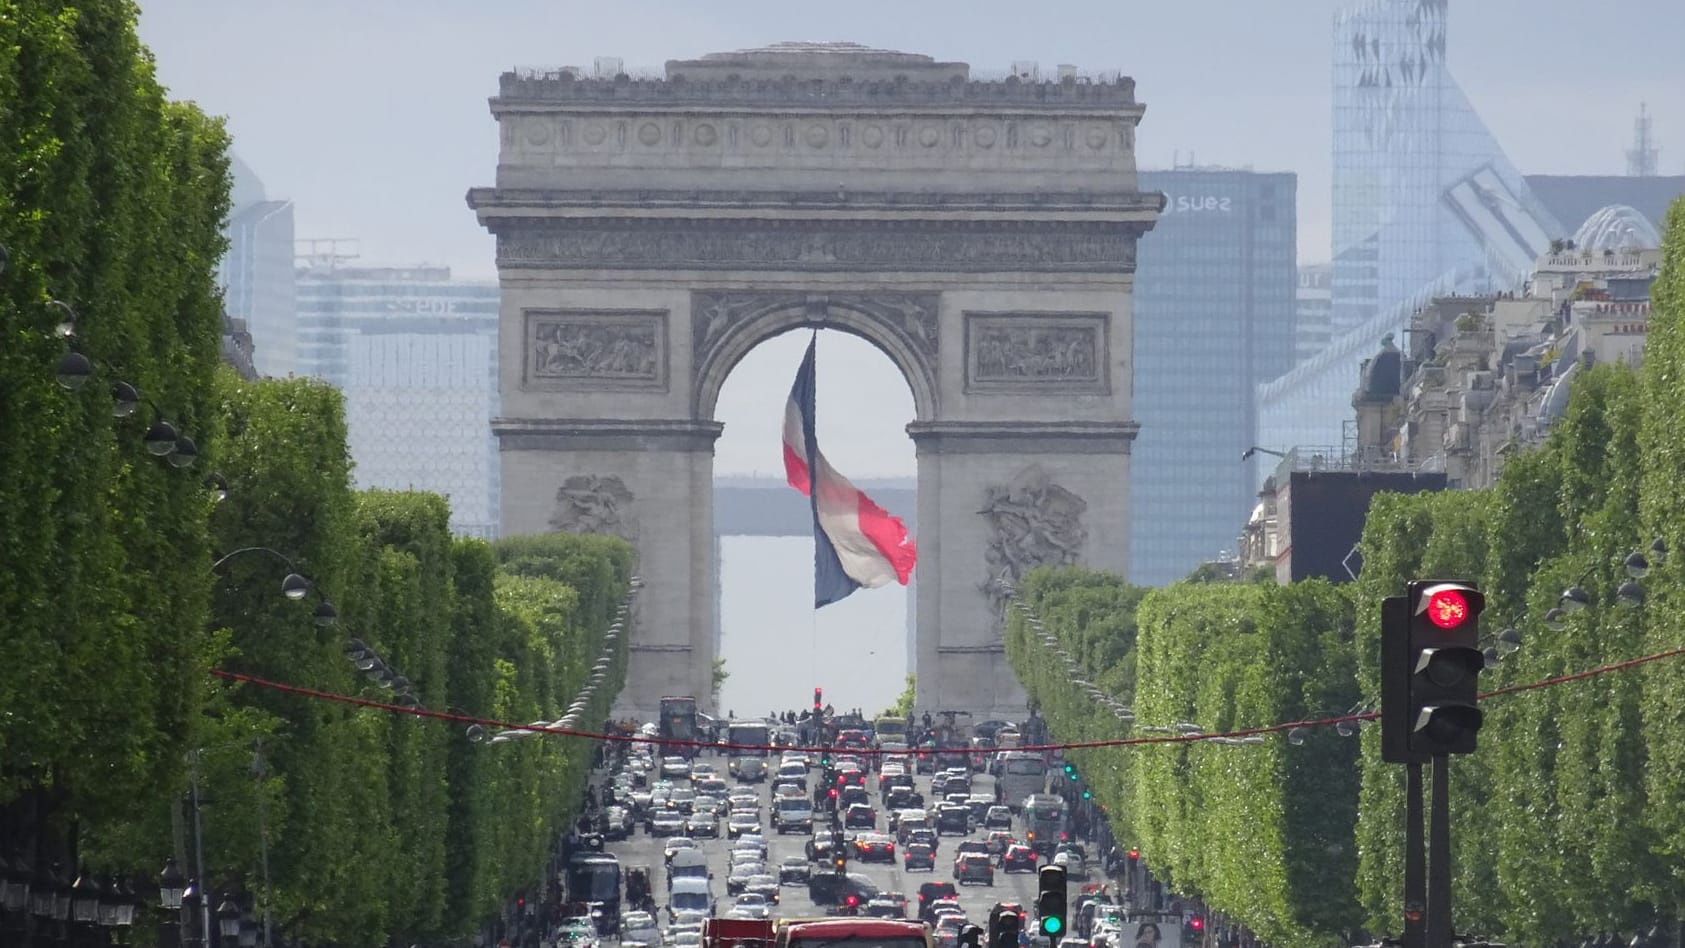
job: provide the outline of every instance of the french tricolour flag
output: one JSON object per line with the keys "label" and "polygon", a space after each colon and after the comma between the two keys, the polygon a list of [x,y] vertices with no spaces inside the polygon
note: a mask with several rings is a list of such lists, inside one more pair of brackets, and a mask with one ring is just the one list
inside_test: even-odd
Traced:
{"label": "french tricolour flag", "polygon": [[916,547],[903,522],[883,509],[836,471],[818,449],[815,428],[815,370],[817,333],[807,349],[787,404],[783,433],[783,450],[788,483],[811,498],[815,527],[815,608],[839,601],[860,587],[873,588],[895,581],[906,586],[916,561]]}

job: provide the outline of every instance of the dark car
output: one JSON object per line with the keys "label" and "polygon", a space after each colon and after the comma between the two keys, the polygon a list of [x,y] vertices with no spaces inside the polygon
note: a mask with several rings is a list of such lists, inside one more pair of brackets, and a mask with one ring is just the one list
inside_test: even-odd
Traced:
{"label": "dark car", "polygon": [[1037,867],[1037,856],[1030,846],[1022,844],[1015,844],[1008,847],[1001,858],[1001,867],[1006,873],[1019,872],[1035,872]]}
{"label": "dark car", "polygon": [[838,802],[839,806],[870,805],[870,795],[865,787],[856,785],[848,785],[841,788],[839,792]]}
{"label": "dark car", "polygon": [[921,795],[916,792],[913,788],[904,786],[894,786],[886,793],[884,803],[886,808],[893,811],[921,808],[923,800]]}
{"label": "dark car", "polygon": [[855,857],[864,863],[876,861],[893,863],[895,859],[895,843],[893,838],[884,834],[864,833],[854,839]]}
{"label": "dark car", "polygon": [[927,844],[921,843],[913,843],[904,847],[904,867],[905,871],[925,870],[934,871],[935,863],[935,850]]}
{"label": "dark car", "polygon": [[784,861],[779,865],[778,876],[780,884],[806,884],[810,878],[811,866],[808,861],[800,857],[793,857]]}
{"label": "dark car", "polygon": [[945,805],[938,809],[935,821],[935,830],[938,835],[946,834],[967,835],[971,828],[971,814],[969,809],[964,806]]}
{"label": "dark car", "polygon": [[969,852],[960,854],[956,860],[954,870],[957,884],[978,883],[992,886],[994,879],[994,866],[986,853]]}
{"label": "dark car", "polygon": [[844,818],[844,826],[850,828],[874,828],[876,824],[876,813],[871,806],[862,803],[848,805]]}
{"label": "dark car", "polygon": [[887,893],[867,902],[864,909],[864,914],[871,917],[898,919],[905,919],[907,899],[899,893]]}
{"label": "dark car", "polygon": [[920,886],[918,890],[919,920],[928,922],[932,920],[933,902],[944,899],[957,899],[958,893],[957,886],[952,882],[928,882]]}

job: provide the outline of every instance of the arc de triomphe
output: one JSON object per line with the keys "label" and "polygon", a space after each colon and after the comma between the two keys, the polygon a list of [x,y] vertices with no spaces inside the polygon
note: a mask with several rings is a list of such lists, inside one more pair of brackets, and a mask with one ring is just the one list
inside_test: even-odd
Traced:
{"label": "arc de triomphe", "polygon": [[[714,644],[712,481],[715,400],[733,366],[758,343],[791,329],[828,326],[875,343],[903,373],[914,396],[920,562],[915,582],[918,706],[1021,713],[1023,694],[1005,661],[993,577],[1015,578],[1037,563],[1082,563],[1123,572],[1127,557],[1133,281],[1137,239],[1153,225],[1162,197],[1137,191],[1133,135],[1143,112],[1131,79],[1025,78],[973,81],[966,64],[843,44],[786,44],[668,63],[663,79],[587,78],[572,70],[504,73],[491,106],[502,136],[495,187],[471,189],[467,201],[496,239],[502,298],[500,345],[502,524],[505,535],[560,530],[620,533],[637,546],[643,576],[625,709],[650,710],[662,694],[709,695]],[[770,411],[782,411],[783,389],[768,393]]]}

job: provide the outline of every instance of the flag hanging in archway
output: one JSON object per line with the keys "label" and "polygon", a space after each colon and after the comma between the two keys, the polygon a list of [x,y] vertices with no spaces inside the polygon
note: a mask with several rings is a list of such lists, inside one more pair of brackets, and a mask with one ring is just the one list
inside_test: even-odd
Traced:
{"label": "flag hanging in archway", "polygon": [[817,333],[813,334],[787,402],[783,432],[783,451],[788,483],[810,498],[814,519],[816,608],[841,600],[860,587],[873,588],[895,581],[907,585],[916,560],[916,547],[903,522],[879,506],[830,465],[818,447],[815,426],[815,374]]}

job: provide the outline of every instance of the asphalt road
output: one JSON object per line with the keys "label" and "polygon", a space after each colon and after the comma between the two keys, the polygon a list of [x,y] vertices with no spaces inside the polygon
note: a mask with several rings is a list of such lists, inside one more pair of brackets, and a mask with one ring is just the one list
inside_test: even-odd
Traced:
{"label": "asphalt road", "polygon": [[[918,886],[929,881],[953,881],[952,862],[962,836],[941,836],[936,872],[906,872],[902,867],[898,845],[896,864],[866,863],[850,858],[848,872],[865,874],[886,893],[899,892],[908,898],[910,916],[916,915]],[[1033,907],[1037,885],[1035,873],[1005,873],[997,867],[993,886],[967,885],[958,887],[960,902],[971,922],[986,927],[990,909],[998,902],[1015,902],[1029,909]],[[664,867],[664,837],[649,837],[640,824],[629,839],[607,844],[608,850],[618,856],[623,867],[646,866],[651,869],[662,928],[667,926],[666,902],[667,880]],[[716,902],[715,914],[724,915],[733,902],[725,892],[732,840],[725,838],[723,818],[720,840],[699,839],[713,877],[712,891]],[[779,917],[811,917],[825,914],[825,907],[815,905],[808,897],[807,885],[784,885],[774,914]],[[778,835],[768,827],[768,871],[776,877],[778,865],[790,857],[805,857],[806,834]],[[874,778],[870,778],[872,805],[878,810],[876,831],[886,831],[886,817]],[[993,793],[993,778],[980,774],[973,779],[972,793]],[[752,785],[760,794],[764,822],[772,798],[767,784]],[[918,790],[932,800],[929,776],[917,776]],[[724,773],[725,758],[702,758]],[[810,787],[820,772],[816,769],[809,772]],[[981,839],[984,831],[977,829],[968,838]],[[1024,827],[1015,824],[1014,833],[1022,838]]]}

